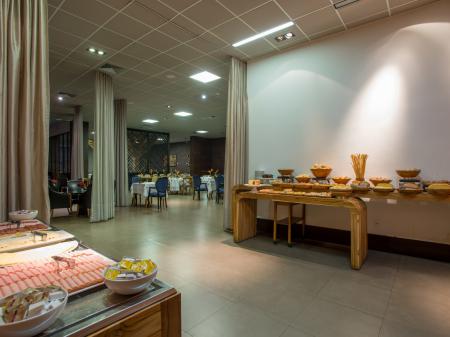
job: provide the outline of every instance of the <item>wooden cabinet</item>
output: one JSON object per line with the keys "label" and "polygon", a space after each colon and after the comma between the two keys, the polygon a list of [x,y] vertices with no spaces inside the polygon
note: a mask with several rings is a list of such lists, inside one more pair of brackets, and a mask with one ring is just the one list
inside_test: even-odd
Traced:
{"label": "wooden cabinet", "polygon": [[149,307],[137,312],[98,331],[88,336],[93,337],[181,337],[181,295],[178,293],[170,297]]}

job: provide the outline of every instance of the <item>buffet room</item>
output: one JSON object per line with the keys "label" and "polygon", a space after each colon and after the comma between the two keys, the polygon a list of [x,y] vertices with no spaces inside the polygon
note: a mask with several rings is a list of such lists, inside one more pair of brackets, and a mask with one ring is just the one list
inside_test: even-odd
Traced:
{"label": "buffet room", "polygon": [[450,161],[448,152],[450,113],[450,0],[1,0],[0,11],[0,337],[80,337],[84,336],[171,337],[449,337],[450,331]]}

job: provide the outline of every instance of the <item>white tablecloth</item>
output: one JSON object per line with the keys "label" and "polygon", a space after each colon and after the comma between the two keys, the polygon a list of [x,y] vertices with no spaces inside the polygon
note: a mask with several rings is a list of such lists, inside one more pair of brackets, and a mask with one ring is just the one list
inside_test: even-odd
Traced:
{"label": "white tablecloth", "polygon": [[169,177],[169,188],[170,192],[179,192],[180,190],[180,186],[184,185],[183,184],[183,178],[177,177]]}
{"label": "white tablecloth", "polygon": [[131,187],[131,194],[139,194],[143,196],[144,198],[148,197],[150,188],[154,188],[155,186],[155,182],[145,182],[141,183],[133,183]]}
{"label": "white tablecloth", "polygon": [[201,179],[201,183],[205,183],[207,187],[208,193],[212,193],[212,192],[216,191],[216,185],[215,180],[213,176],[202,176]]}

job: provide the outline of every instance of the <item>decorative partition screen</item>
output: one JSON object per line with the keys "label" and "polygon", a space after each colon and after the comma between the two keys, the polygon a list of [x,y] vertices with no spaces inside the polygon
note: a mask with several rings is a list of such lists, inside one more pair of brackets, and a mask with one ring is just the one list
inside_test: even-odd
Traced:
{"label": "decorative partition screen", "polygon": [[61,134],[50,137],[49,142],[49,156],[48,171],[51,176],[56,178],[60,176],[60,175],[64,175],[70,178],[71,172],[71,132],[67,132]]}
{"label": "decorative partition screen", "polygon": [[142,130],[128,129],[128,169],[129,175],[140,174],[145,174],[151,171],[156,171],[159,173],[165,173],[169,172],[169,134]]}

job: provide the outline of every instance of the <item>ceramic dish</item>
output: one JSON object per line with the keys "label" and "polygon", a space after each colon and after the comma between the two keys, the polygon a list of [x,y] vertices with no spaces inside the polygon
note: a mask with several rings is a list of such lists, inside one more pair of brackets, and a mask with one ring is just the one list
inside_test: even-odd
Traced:
{"label": "ceramic dish", "polygon": [[31,220],[36,218],[38,214],[38,211],[36,210],[17,210],[19,211],[15,211],[9,212],[9,217],[12,221],[16,221]]}

